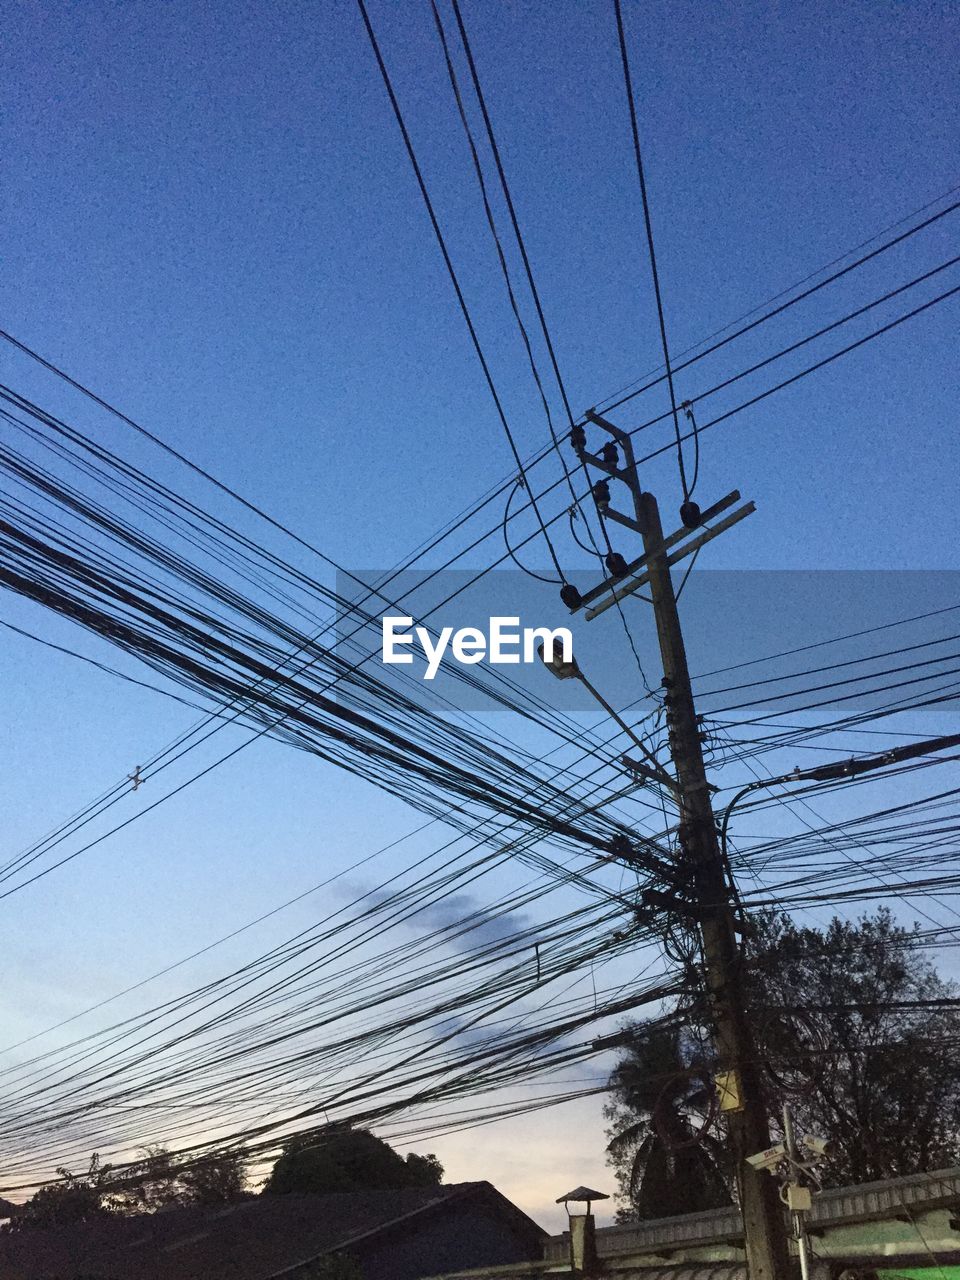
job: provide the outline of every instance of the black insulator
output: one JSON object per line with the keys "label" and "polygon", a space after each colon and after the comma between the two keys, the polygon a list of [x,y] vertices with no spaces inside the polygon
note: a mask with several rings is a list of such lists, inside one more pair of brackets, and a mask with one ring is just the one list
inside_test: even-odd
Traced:
{"label": "black insulator", "polygon": [[617,578],[624,577],[628,572],[628,566],[623,556],[619,553],[612,551],[605,556],[605,563],[608,570],[612,577]]}
{"label": "black insulator", "polygon": [[565,582],[561,588],[560,595],[561,600],[569,609],[574,610],[578,609],[582,604],[582,596],[579,590],[573,585]]}
{"label": "black insulator", "polygon": [[610,500],[610,492],[609,485],[606,480],[598,480],[593,486],[592,491],[594,499],[599,510],[604,511],[609,506]]}
{"label": "black insulator", "polygon": [[586,446],[586,437],[584,429],[581,425],[574,425],[570,434],[570,439],[572,446],[577,453],[583,452]]}
{"label": "black insulator", "polygon": [[600,452],[600,456],[603,462],[609,467],[616,468],[619,463],[619,455],[616,445],[612,441],[604,444]]}
{"label": "black insulator", "polygon": [[688,529],[694,529],[700,526],[702,522],[701,510],[698,504],[692,501],[688,500],[681,505],[679,514],[683,526]]}

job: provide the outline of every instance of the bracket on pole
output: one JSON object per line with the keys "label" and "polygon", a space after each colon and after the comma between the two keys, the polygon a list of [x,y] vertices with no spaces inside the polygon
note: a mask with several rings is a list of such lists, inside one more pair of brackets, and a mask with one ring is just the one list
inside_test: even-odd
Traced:
{"label": "bracket on pole", "polygon": [[[701,532],[686,525],[664,538],[660,546],[627,564],[624,573],[606,578],[583,594],[571,613],[586,607],[585,618],[590,621],[649,582],[649,575],[646,570],[651,558],[660,552],[676,547],[667,557],[667,565],[671,566],[697,552],[705,545],[755,511],[754,503],[746,502],[712,527],[705,527],[708,521],[723,514],[741,500],[740,492],[734,490],[702,512],[699,516]],[[623,451],[622,465],[586,449],[582,431],[574,443],[581,461],[626,485],[632,497],[634,516],[627,515],[607,505],[603,517],[642,535],[646,532],[639,475],[630,434],[591,409],[585,416],[588,421],[610,434]]]}

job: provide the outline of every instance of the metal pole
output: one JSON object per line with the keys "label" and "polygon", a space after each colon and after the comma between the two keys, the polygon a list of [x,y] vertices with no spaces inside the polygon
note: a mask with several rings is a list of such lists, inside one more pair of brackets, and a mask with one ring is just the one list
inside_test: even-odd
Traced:
{"label": "metal pole", "polygon": [[[810,1248],[804,1218],[802,1212],[792,1212],[795,1238],[797,1242],[802,1280],[811,1280],[811,1267]],[[791,1172],[796,1166],[798,1155],[791,1111],[788,1104],[784,1104],[783,1113],[785,1144],[791,1165]]]}

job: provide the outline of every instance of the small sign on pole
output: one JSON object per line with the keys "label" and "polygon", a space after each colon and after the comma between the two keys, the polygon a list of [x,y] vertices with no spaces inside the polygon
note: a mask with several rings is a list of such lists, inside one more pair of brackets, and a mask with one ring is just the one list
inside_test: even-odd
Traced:
{"label": "small sign on pole", "polygon": [[715,1083],[719,1099],[720,1111],[741,1111],[744,1107],[739,1071],[731,1070],[719,1073],[715,1076]]}

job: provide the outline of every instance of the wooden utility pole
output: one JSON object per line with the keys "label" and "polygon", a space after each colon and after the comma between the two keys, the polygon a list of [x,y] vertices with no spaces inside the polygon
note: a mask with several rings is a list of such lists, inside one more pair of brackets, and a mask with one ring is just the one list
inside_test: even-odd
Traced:
{"label": "wooden utility pole", "polygon": [[717,1086],[726,1121],[743,1222],[749,1280],[787,1280],[791,1273],[786,1218],[775,1180],[746,1159],[770,1147],[769,1122],[756,1046],[747,1012],[741,950],[735,929],[734,897],[712,807],[670,565],[686,557],[752,512],[751,502],[718,522],[714,519],[740,499],[736,490],[704,512],[687,500],[681,513],[685,527],[665,539],[655,497],[642,491],[630,435],[591,410],[586,418],[615,439],[597,454],[587,451],[584,430],[575,431],[571,439],[582,462],[625,484],[632,499],[632,516],[613,508],[608,481],[594,486],[594,498],[602,516],[641,535],[645,554],[629,565],[621,557],[606,558],[611,577],[571,603],[575,611],[585,606],[588,621],[644,586],[650,591],[663,667],[664,704],[676,779],[675,798],[679,808],[681,865],[690,887],[665,907],[683,914],[698,926],[702,942],[705,984],[718,1061]]}
{"label": "wooden utility pole", "polygon": [[748,1164],[746,1157],[770,1147],[770,1134],[755,1044],[747,1014],[740,951],[734,927],[735,919],[710,797],[678,611],[656,499],[649,492],[640,495],[646,573],[655,616],[663,669],[670,746],[678,781],[681,842],[692,871],[692,898],[702,937],[706,983],[720,1069],[721,1103],[726,1117],[743,1218],[748,1272],[751,1280],[785,1280],[790,1275],[784,1213],[774,1178]]}

